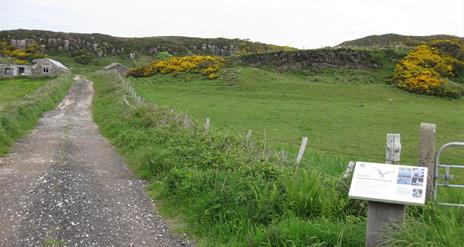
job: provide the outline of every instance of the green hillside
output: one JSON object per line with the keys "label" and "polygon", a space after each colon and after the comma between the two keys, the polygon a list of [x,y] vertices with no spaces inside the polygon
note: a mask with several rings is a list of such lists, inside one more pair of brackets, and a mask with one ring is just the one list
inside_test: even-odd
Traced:
{"label": "green hillside", "polygon": [[89,52],[102,57],[104,56],[119,55],[127,57],[129,53],[135,53],[138,55],[152,55],[161,52],[168,52],[172,54],[182,55],[195,54],[222,55],[235,55],[251,53],[258,53],[283,50],[295,50],[290,47],[284,47],[239,39],[213,38],[204,38],[182,37],[173,36],[136,38],[132,37],[116,37],[108,35],[96,33],[91,34],[73,33],[57,32],[38,30],[28,30],[21,29],[17,30],[12,30],[0,31],[0,41],[13,42],[17,46],[22,46],[34,42],[40,45],[49,53],[75,52],[81,50],[85,50]]}
{"label": "green hillside", "polygon": [[419,45],[428,43],[434,40],[445,40],[464,39],[456,36],[446,35],[415,36],[411,36],[395,34],[385,34],[381,35],[373,35],[349,41],[344,42],[338,45],[338,47],[349,48],[376,48],[399,47],[414,47]]}

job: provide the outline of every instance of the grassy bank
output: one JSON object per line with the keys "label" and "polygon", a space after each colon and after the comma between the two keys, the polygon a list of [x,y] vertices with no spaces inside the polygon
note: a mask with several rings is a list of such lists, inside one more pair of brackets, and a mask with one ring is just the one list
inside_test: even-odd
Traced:
{"label": "grassy bank", "polygon": [[[296,169],[293,157],[284,152],[274,150],[275,146],[260,138],[246,139],[243,132],[226,128],[205,132],[202,124],[171,110],[148,103],[138,105],[129,98],[130,106],[124,103],[123,96],[127,94],[117,82],[117,78],[94,74],[91,78],[95,83],[94,120],[98,123],[102,132],[118,149],[138,175],[150,181],[149,189],[154,197],[163,204],[162,211],[173,217],[178,217],[187,224],[182,230],[198,237],[198,244],[206,246],[364,246],[366,203],[348,200],[346,183],[339,179],[343,169],[338,160],[314,154]],[[409,207],[406,223],[395,227],[384,238],[385,246],[458,246],[464,240],[461,234],[464,216],[461,211],[430,206],[423,208]]]}
{"label": "grassy bank", "polygon": [[35,80],[30,78],[26,79],[15,79],[1,80],[0,85],[5,85],[0,87],[0,98],[6,102],[2,102],[0,112],[0,155],[7,153],[10,146],[17,139],[21,137],[34,127],[43,113],[54,108],[61,99],[65,96],[73,81],[71,75],[63,75],[53,79],[39,79]]}

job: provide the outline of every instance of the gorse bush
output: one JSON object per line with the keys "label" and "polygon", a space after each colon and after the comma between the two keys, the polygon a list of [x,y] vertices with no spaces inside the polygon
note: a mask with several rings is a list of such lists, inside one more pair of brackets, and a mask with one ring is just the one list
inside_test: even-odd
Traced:
{"label": "gorse bush", "polygon": [[451,78],[455,78],[462,65],[462,61],[440,51],[439,47],[449,47],[444,45],[445,41],[440,42],[436,42],[432,45],[420,45],[411,52],[395,66],[393,81],[399,87],[408,91],[422,94],[455,97],[460,97],[464,92],[464,87],[450,80]]}
{"label": "gorse bush", "polygon": [[34,43],[27,45],[26,49],[24,50],[18,49],[9,43],[0,41],[0,57],[3,56],[8,57],[12,57],[16,59],[13,63],[20,64],[27,64],[33,61],[33,60],[47,57],[47,55],[41,52],[41,48],[38,44]]}
{"label": "gorse bush", "polygon": [[15,59],[13,63],[19,65],[24,65],[28,64],[28,61],[19,59]]}
{"label": "gorse bush", "polygon": [[208,77],[208,79],[214,79],[218,78],[217,72],[224,64],[224,59],[219,57],[207,56],[198,56],[194,56],[174,57],[167,58],[162,60],[154,60],[151,64],[144,66],[140,66],[132,69],[128,71],[128,76],[139,77],[148,77],[158,73],[163,74],[175,74],[183,72],[194,73],[201,74]]}

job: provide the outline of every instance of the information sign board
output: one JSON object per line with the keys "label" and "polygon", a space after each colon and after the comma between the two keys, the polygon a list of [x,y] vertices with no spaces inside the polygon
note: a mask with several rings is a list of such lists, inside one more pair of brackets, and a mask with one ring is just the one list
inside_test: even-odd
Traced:
{"label": "information sign board", "polygon": [[356,164],[349,193],[349,197],[355,199],[401,204],[416,205],[425,205],[427,178],[427,168],[423,167],[396,165],[374,163],[362,162],[356,162]]}

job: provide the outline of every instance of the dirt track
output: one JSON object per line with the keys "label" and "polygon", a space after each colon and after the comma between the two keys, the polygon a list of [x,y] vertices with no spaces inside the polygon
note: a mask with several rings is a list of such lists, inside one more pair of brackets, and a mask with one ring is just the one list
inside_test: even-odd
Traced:
{"label": "dirt track", "polygon": [[144,190],[144,183],[132,174],[123,160],[116,152],[108,141],[99,134],[98,127],[92,121],[91,109],[93,93],[92,82],[81,78],[77,78],[69,94],[56,109],[45,114],[35,129],[23,139],[17,142],[8,156],[0,159],[0,246],[178,246],[187,245],[182,240],[171,235],[153,207]]}

